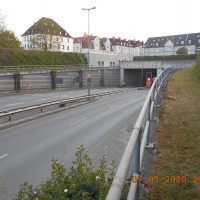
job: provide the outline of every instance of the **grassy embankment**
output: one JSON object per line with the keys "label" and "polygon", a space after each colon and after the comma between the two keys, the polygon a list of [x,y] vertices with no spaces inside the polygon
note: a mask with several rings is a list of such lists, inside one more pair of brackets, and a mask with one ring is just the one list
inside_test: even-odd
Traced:
{"label": "grassy embankment", "polygon": [[[188,200],[190,199],[195,200],[200,199],[200,53],[197,60],[197,66],[192,68],[188,68],[180,71],[173,75],[167,86],[164,90],[164,98],[161,109],[159,112],[160,116],[160,121],[158,139],[158,147],[160,153],[156,156],[155,163],[154,174],[153,172],[154,179],[153,183],[149,183],[151,190],[151,199],[160,200]],[[160,182],[157,182],[158,178]]]}
{"label": "grassy embankment", "polygon": [[29,50],[9,49],[0,49],[0,66],[11,66],[30,65],[82,65],[80,64],[85,65],[86,61],[82,53],[68,53],[58,52],[40,51],[36,51],[32,50],[28,51]]}

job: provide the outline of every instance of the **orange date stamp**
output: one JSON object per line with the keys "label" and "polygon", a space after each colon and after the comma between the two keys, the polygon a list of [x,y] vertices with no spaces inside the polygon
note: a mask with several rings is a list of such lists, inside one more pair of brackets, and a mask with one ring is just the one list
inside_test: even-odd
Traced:
{"label": "orange date stamp", "polygon": [[[139,182],[152,183],[157,183],[161,182],[168,183],[186,183],[188,178],[185,176],[165,176],[163,180],[163,176],[161,180],[159,177],[160,176],[150,176],[146,178],[145,179],[144,181],[142,176],[133,176],[132,178],[132,182],[135,183],[137,182],[141,183]],[[192,179],[192,183],[200,183],[200,176],[193,176]]]}

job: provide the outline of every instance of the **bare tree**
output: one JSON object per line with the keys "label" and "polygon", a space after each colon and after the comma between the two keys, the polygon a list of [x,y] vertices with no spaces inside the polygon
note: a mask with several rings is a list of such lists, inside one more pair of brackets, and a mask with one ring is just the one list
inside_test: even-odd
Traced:
{"label": "bare tree", "polygon": [[0,11],[0,31],[4,31],[6,29],[5,18],[5,14],[4,16],[1,10]]}

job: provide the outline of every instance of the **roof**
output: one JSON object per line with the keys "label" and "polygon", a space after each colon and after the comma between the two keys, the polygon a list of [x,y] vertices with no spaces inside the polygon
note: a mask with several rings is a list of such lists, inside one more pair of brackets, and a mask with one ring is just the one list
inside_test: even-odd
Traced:
{"label": "roof", "polygon": [[166,36],[156,37],[148,38],[148,39],[146,43],[146,48],[164,47],[167,41],[169,41],[173,42],[174,46],[182,46],[191,45],[195,45],[199,44],[198,41],[200,38],[200,32],[198,33],[193,33],[177,35]]}
{"label": "roof", "polygon": [[122,40],[121,38],[116,39],[118,38],[112,37],[114,38],[110,38],[110,39],[112,46],[121,46],[132,47],[136,47],[143,46],[144,44],[144,42],[142,42],[138,40],[139,41],[133,40],[125,40],[127,39]]}
{"label": "roof", "polygon": [[49,30],[52,34],[52,35],[56,34],[54,35],[59,35],[65,37],[72,38],[69,34],[69,33],[53,20],[49,18],[42,17],[41,19],[40,19],[35,23],[28,29],[27,30],[22,36],[37,34],[42,34],[44,30],[49,32]]}
{"label": "roof", "polygon": [[[88,35],[85,33],[83,37],[78,37],[74,38],[74,43],[73,41],[74,44],[78,43],[82,43],[82,48],[88,48]],[[89,40],[90,38],[90,48],[94,48],[93,45],[93,43],[91,41],[96,39],[97,37],[98,36],[94,36],[90,35]]]}

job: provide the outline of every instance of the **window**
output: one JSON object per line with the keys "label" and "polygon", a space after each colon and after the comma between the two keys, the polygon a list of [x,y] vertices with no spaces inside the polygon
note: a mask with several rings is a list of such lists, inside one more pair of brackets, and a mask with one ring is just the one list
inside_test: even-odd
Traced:
{"label": "window", "polygon": [[102,61],[102,66],[104,66],[104,61]]}
{"label": "window", "polygon": [[198,43],[200,43],[200,39],[198,39]]}
{"label": "window", "polygon": [[63,38],[61,38],[61,42],[63,42]]}
{"label": "window", "polygon": [[156,43],[156,46],[158,46],[158,43]]}
{"label": "window", "polygon": [[101,66],[101,62],[99,60],[98,62],[98,66]]}
{"label": "window", "polygon": [[63,51],[64,49],[64,45],[62,45]]}
{"label": "window", "polygon": [[184,44],[184,41],[181,41],[181,44]]}
{"label": "window", "polygon": [[191,40],[188,40],[188,44],[191,44]]}
{"label": "window", "polygon": [[26,45],[24,47],[26,50]]}
{"label": "window", "polygon": [[68,44],[69,43],[69,39],[67,39]]}
{"label": "window", "polygon": [[67,50],[69,50],[69,46],[67,46]]}
{"label": "window", "polygon": [[115,66],[115,62],[113,62],[113,66]]}
{"label": "window", "polygon": [[110,62],[110,66],[112,67],[112,62]]}

